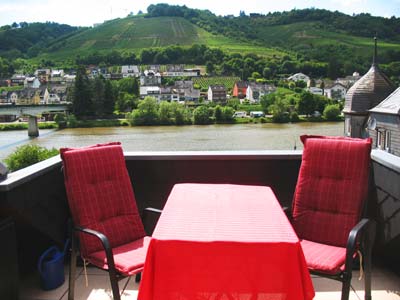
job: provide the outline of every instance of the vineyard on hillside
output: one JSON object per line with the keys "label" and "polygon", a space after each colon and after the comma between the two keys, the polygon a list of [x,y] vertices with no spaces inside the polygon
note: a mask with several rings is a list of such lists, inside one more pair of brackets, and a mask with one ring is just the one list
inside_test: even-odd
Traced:
{"label": "vineyard on hillside", "polygon": [[207,90],[210,85],[222,84],[226,86],[227,91],[232,91],[235,82],[240,81],[240,77],[228,76],[223,76],[221,77],[195,77],[193,78],[193,82],[194,84],[199,86],[201,90]]}

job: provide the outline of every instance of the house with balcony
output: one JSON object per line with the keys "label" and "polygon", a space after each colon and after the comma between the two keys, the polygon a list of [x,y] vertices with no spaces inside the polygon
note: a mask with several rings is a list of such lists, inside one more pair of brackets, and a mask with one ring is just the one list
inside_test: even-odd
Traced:
{"label": "house with balcony", "polygon": [[51,72],[50,78],[49,82],[54,84],[58,84],[62,82],[63,82],[64,78],[64,70],[62,69],[52,69]]}
{"label": "house with balcony", "polygon": [[40,97],[41,91],[40,89],[28,88],[24,88],[24,89],[17,91],[15,91],[15,94],[11,94],[11,103],[15,103],[17,105],[39,105],[40,103]]}
{"label": "house with balcony", "polygon": [[24,87],[27,88],[39,88],[41,84],[38,78],[34,77],[26,77],[24,83]]}
{"label": "house with balcony", "polygon": [[338,82],[334,82],[334,83],[329,85],[325,85],[324,90],[323,88],[324,94],[325,97],[336,100],[340,100],[345,98],[347,92],[347,88],[342,84]]}
{"label": "house with balcony", "polygon": [[11,79],[11,86],[23,86],[26,78],[26,76],[22,74],[15,74],[11,77],[10,81]]}
{"label": "house with balcony", "polygon": [[51,74],[51,70],[46,68],[44,69],[39,69],[35,70],[34,75],[38,78],[41,83],[47,83],[49,81]]}
{"label": "house with balcony", "polygon": [[160,73],[153,70],[145,70],[140,76],[140,86],[160,86],[161,84],[161,75]]}
{"label": "house with balcony", "polygon": [[121,67],[121,71],[123,78],[130,77],[139,77],[140,75],[140,67],[137,65],[124,65]]}
{"label": "house with balcony", "polygon": [[210,85],[208,89],[208,101],[214,102],[215,103],[219,103],[223,104],[226,103],[227,98],[227,94],[226,87],[223,85]]}
{"label": "house with balcony", "polygon": [[160,93],[161,88],[158,86],[140,86],[139,90],[140,98],[143,99],[147,96],[150,96],[156,98],[159,102],[161,98],[161,91]]}
{"label": "house with balcony", "polygon": [[179,94],[179,98],[182,100],[187,101],[191,101],[196,102],[199,100],[200,96],[200,90],[194,88],[192,80],[180,80],[175,82],[174,86],[172,87],[175,93]]}
{"label": "house with balcony", "polygon": [[247,94],[248,82],[244,81],[238,81],[237,83],[236,81],[232,90],[232,96],[240,99],[244,99],[245,98]]}
{"label": "house with balcony", "polygon": [[373,139],[373,143],[376,148],[400,157],[400,88],[397,88],[396,90],[380,103],[369,111],[368,130],[369,136]]}
{"label": "house with balcony", "polygon": [[252,103],[258,103],[260,100],[262,96],[272,93],[276,91],[276,87],[272,85],[267,84],[255,83],[249,83],[246,92],[246,99],[247,99]]}

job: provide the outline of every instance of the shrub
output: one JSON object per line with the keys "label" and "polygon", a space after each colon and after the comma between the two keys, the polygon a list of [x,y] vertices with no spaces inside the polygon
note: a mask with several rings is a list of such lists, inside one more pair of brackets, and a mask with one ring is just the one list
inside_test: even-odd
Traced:
{"label": "shrub", "polygon": [[76,117],[74,115],[70,115],[67,117],[67,121],[68,127],[73,128],[74,128],[78,126],[78,122]]}
{"label": "shrub", "polygon": [[54,120],[56,124],[57,124],[60,129],[63,128],[65,128],[67,125],[67,119],[65,114],[63,113],[59,113],[55,115]]}
{"label": "shrub", "polygon": [[297,112],[292,112],[290,115],[290,121],[293,122],[299,122],[299,120],[300,120],[298,115]]}
{"label": "shrub", "polygon": [[335,104],[331,104],[333,105],[327,105],[324,110],[323,113],[324,116],[327,120],[332,121],[337,120],[337,119],[340,114],[340,109],[339,105]]}
{"label": "shrub", "polygon": [[49,149],[35,145],[23,145],[25,146],[18,147],[15,152],[9,155],[5,160],[5,162],[8,167],[10,171],[15,171],[26,167],[54,156],[60,152],[55,148]]}

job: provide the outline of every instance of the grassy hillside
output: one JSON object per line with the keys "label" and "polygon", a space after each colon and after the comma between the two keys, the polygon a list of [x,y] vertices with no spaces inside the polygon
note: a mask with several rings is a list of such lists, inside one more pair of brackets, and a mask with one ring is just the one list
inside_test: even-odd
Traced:
{"label": "grassy hillside", "polygon": [[178,17],[164,17],[146,18],[135,16],[109,21],[104,23],[96,27],[88,29],[75,35],[60,39],[51,45],[51,51],[38,57],[39,60],[44,57],[48,59],[58,60],[62,60],[67,57],[84,56],[94,52],[106,53],[112,50],[133,52],[138,53],[143,49],[153,47],[164,47],[173,45],[186,46],[190,46],[194,44],[203,44],[212,47],[222,48],[228,52],[256,53],[263,56],[282,55],[283,51],[278,51],[267,47],[254,45],[247,43],[235,41],[234,39],[212,34],[182,18]]}
{"label": "grassy hillside", "polygon": [[[261,39],[279,47],[289,48],[294,51],[302,51],[310,54],[314,57],[318,58],[318,52],[332,45],[339,46],[342,56],[357,53],[357,55],[365,57],[371,57],[373,52],[373,39],[369,38],[350,35],[344,32],[332,32],[322,28],[318,22],[300,22],[284,25],[269,26],[267,30],[258,30],[256,35]],[[379,47],[380,51],[384,52],[388,50],[396,50],[400,51],[400,44],[391,42],[379,41]]]}

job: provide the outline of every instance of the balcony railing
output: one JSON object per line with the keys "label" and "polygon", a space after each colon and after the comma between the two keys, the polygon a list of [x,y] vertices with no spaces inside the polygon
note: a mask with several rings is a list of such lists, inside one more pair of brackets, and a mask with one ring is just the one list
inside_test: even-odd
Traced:
{"label": "balcony railing", "polygon": [[[214,151],[212,152],[125,152],[126,162],[134,189],[139,209],[149,206],[162,208],[173,185],[177,183],[189,182],[227,183],[271,186],[282,205],[290,207],[301,160],[301,151]],[[55,157],[19,171],[9,174],[8,178],[0,183],[0,220],[10,216],[15,221],[18,250],[18,259],[19,273],[21,278],[35,270],[38,257],[50,245],[63,244],[67,235],[67,222],[69,214],[64,185],[60,157]],[[396,272],[400,273],[400,205],[400,158],[375,149],[372,154],[372,173],[367,214],[377,220],[378,227],[376,244],[374,254],[375,258]]]}

